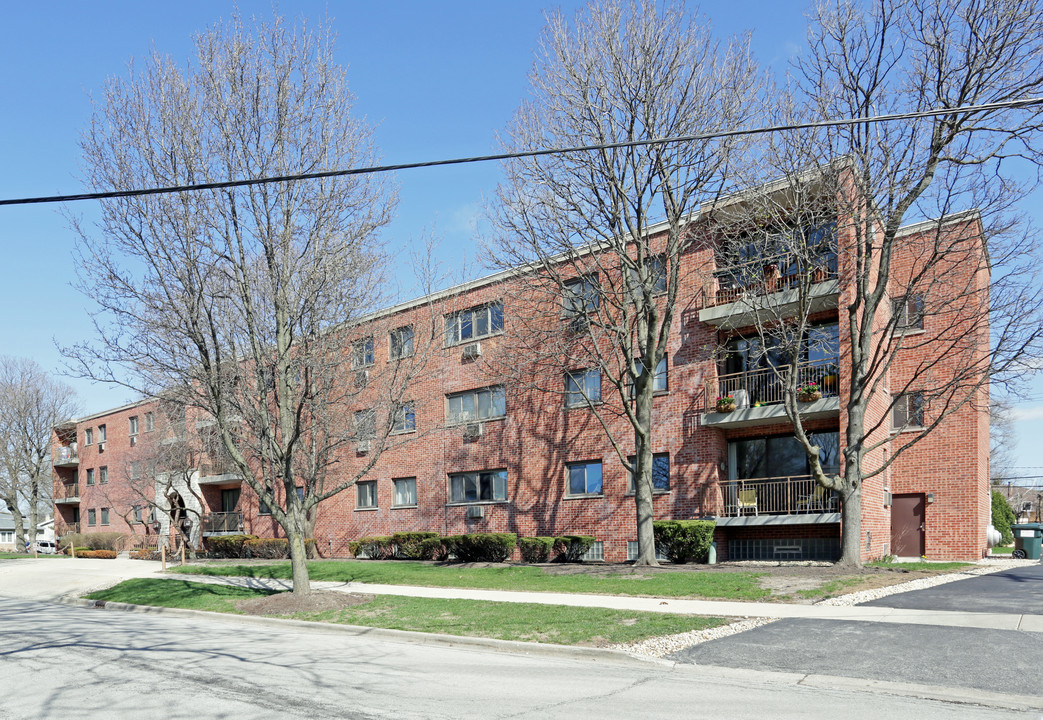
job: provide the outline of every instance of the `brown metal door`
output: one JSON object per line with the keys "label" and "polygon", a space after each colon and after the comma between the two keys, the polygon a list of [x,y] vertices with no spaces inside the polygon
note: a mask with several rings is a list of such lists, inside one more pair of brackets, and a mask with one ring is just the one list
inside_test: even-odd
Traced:
{"label": "brown metal door", "polygon": [[921,494],[901,494],[893,496],[891,511],[891,553],[899,557],[918,557],[925,554],[925,496]]}

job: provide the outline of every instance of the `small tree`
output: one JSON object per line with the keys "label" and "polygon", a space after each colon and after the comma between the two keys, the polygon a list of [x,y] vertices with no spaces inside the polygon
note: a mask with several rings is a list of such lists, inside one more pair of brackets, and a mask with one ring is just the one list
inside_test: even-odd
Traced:
{"label": "small tree", "polygon": [[1017,523],[1017,517],[1006,498],[1001,492],[994,490],[991,493],[991,513],[993,526],[1001,535],[1001,543],[1005,545],[1013,543],[1014,539],[1011,525]]}
{"label": "small tree", "polygon": [[[390,219],[395,202],[391,187],[370,175],[106,200],[96,230],[77,224],[82,240],[82,290],[100,306],[94,322],[99,341],[69,350],[83,374],[169,397],[188,410],[189,433],[198,421],[212,422],[222,451],[288,536],[295,593],[309,592],[305,547],[319,504],[350,486],[374,465],[385,447],[397,404],[426,357],[422,350],[359,381],[351,370],[353,342],[363,341],[356,323],[384,301],[386,257],[376,234]],[[82,143],[88,184],[99,191],[283,175],[375,164],[369,128],[353,117],[344,71],[333,62],[330,34],[286,27],[281,19],[246,30],[237,17],[196,37],[197,65],[185,69],[156,54],[126,81],[111,80]],[[360,432],[349,419],[363,400],[373,412],[371,450],[361,458],[351,449]],[[417,344],[431,334],[418,327]]]}
{"label": "small tree", "polygon": [[[52,492],[51,465],[51,443],[53,427],[74,415],[77,409],[73,389],[51,378],[37,363],[28,359],[0,356],[0,469],[0,498],[14,519],[16,549],[20,552],[27,548],[27,542],[35,542],[40,509],[49,505]],[[28,534],[23,519],[23,511],[28,513]]]}
{"label": "small tree", "polygon": [[[511,326],[501,370],[510,375],[512,386],[587,404],[634,480],[640,564],[654,565],[652,450],[655,371],[664,360],[678,302],[684,302],[685,275],[693,272],[685,259],[698,243],[689,226],[691,212],[726,188],[735,147],[731,140],[609,148],[507,161],[494,218],[498,234],[488,245],[493,264],[505,268],[525,267],[533,271],[508,309]],[[531,77],[532,99],[522,104],[507,131],[506,150],[517,151],[606,144],[699,133],[709,128],[740,126],[750,118],[757,85],[755,69],[744,40],[718,44],[703,20],[689,16],[681,5],[631,1],[590,4],[571,24],[560,14],[550,16]],[[601,397],[602,382],[612,397]]]}

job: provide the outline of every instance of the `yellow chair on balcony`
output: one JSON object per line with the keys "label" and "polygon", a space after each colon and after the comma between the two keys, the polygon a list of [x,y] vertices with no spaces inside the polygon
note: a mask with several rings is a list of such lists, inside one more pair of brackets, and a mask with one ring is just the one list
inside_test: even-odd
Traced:
{"label": "yellow chair on balcony", "polygon": [[737,507],[738,515],[741,516],[744,509],[752,509],[755,516],[758,515],[757,498],[756,490],[751,489],[749,490],[739,490],[737,494]]}

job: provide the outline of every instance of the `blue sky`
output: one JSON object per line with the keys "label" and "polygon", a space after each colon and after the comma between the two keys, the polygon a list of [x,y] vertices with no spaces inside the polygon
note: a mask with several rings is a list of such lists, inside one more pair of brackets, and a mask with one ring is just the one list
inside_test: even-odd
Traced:
{"label": "blue sky", "polygon": [[[581,2],[427,2],[331,3],[299,1],[280,6],[285,15],[318,19],[328,15],[339,38],[337,51],[357,100],[356,110],[377,126],[376,141],[385,160],[390,163],[482,154],[495,150],[495,138],[528,90],[526,77],[543,23],[543,9],[559,7],[570,14]],[[0,74],[4,101],[0,115],[0,198],[79,192],[77,139],[90,114],[90,98],[108,77],[125,74],[128,61],[156,49],[181,61],[192,57],[192,34],[231,14],[234,2],[183,0],[175,3],[117,2],[5,3],[0,9]],[[91,333],[85,300],[69,284],[74,280],[73,235],[55,206],[0,207],[0,299],[8,309],[0,353],[30,357],[56,372],[62,365],[55,341],[65,344],[87,340]],[[483,198],[492,194],[499,176],[496,165],[488,164],[399,172],[400,206],[387,238],[403,255],[425,228],[445,237],[439,254],[454,267],[473,258],[473,225],[479,217]],[[750,30],[760,63],[781,68],[804,45],[805,23],[802,3],[745,1],[705,3],[701,8],[721,35]],[[1043,405],[1030,396],[1019,407],[1019,465],[1043,467],[1043,444],[1032,440],[1043,434]],[[128,391],[68,378],[78,393],[84,411],[94,412],[134,399]],[[271,3],[239,2],[243,14],[271,14]],[[91,205],[79,202],[71,209],[90,217]]]}

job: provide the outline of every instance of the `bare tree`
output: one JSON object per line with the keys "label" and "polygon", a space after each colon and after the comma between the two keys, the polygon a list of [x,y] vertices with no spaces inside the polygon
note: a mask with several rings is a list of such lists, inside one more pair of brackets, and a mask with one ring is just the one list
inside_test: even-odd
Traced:
{"label": "bare tree", "polygon": [[[198,421],[212,421],[224,453],[285,532],[289,542],[295,594],[309,592],[305,547],[319,504],[350,486],[374,465],[386,444],[394,402],[422,366],[423,352],[376,369],[362,383],[350,370],[356,341],[365,341],[357,323],[385,300],[385,255],[377,231],[390,220],[395,201],[391,186],[373,176],[357,176],[105,201],[97,229],[78,225],[82,239],[82,290],[100,306],[94,322],[99,341],[69,350],[83,373],[172,398],[189,409],[188,432]],[[157,54],[126,80],[111,80],[82,143],[88,183],[97,190],[284,175],[375,164],[370,128],[353,116],[344,70],[333,62],[329,32],[289,28],[279,19],[247,29],[237,17],[196,37],[197,65],[185,69]],[[370,450],[363,454],[353,448],[361,430],[352,424],[353,410],[364,400],[375,412]]]}
{"label": "bare tree", "polygon": [[[698,240],[688,227],[691,213],[727,188],[735,147],[729,140],[619,147],[507,161],[494,218],[498,234],[488,244],[493,264],[504,268],[523,266],[533,271],[524,284],[528,292],[512,299],[506,361],[499,364],[511,373],[513,385],[587,404],[634,480],[640,564],[656,564],[653,533],[652,411],[657,369],[664,360],[677,305],[684,300],[685,275],[693,272],[688,258]],[[591,4],[570,23],[560,14],[550,16],[530,79],[533,99],[522,104],[507,131],[505,145],[511,151],[607,144],[689,134],[743,124],[750,118],[758,82],[745,40],[719,44],[704,20],[689,16],[681,5],[634,1]]]}
{"label": "bare tree", "polygon": [[[1017,110],[961,110],[965,106],[1025,99],[1043,91],[1043,19],[1038,2],[951,2],[947,0],[880,0],[868,4],[841,2],[822,4],[811,16],[809,51],[797,58],[786,92],[779,91],[779,123],[951,107],[943,116],[779,133],[764,144],[761,168],[779,183],[719,211],[717,228],[733,285],[754,288],[747,317],[756,316],[755,336],[783,388],[785,408],[817,483],[838,493],[843,504],[842,563],[861,565],[863,482],[886,471],[909,450],[961,410],[987,411],[990,383],[1010,382],[1040,353],[1041,303],[1034,240],[1012,211],[1024,192],[1016,181],[1014,160],[1038,161],[1039,105]],[[808,332],[824,294],[838,293],[841,376],[837,388],[844,417],[842,467],[825,468],[802,420],[801,391],[825,374],[804,364]],[[779,277],[785,278],[785,302],[768,300]],[[839,287],[821,283],[824,269],[839,279]]]}
{"label": "bare tree", "polygon": [[[28,542],[35,541],[40,509],[48,504],[51,497],[51,441],[53,427],[74,415],[77,409],[72,388],[50,377],[37,363],[28,359],[0,356],[0,475],[0,498],[13,516],[17,551],[25,550]],[[23,511],[28,513],[29,536],[23,520]]]}

